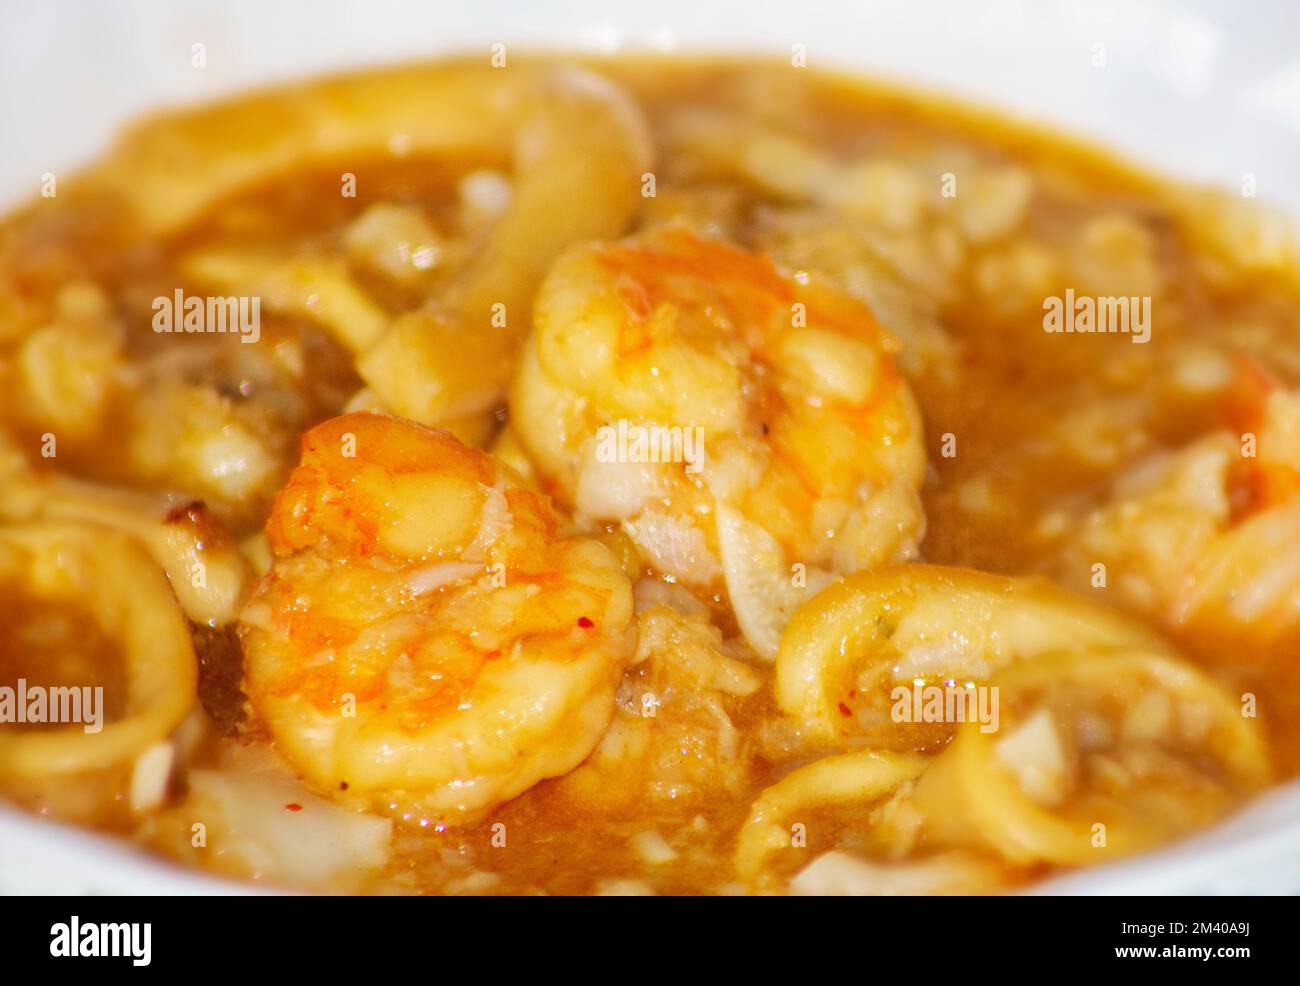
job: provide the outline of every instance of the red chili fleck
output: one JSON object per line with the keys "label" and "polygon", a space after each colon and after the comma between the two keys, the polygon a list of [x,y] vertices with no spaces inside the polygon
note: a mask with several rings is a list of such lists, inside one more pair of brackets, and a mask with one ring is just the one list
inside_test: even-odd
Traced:
{"label": "red chili fleck", "polygon": [[593,621],[585,616],[583,616],[578,619],[578,625],[583,628],[590,628],[594,626]]}
{"label": "red chili fleck", "polygon": [[302,805],[297,803],[289,803],[285,805],[286,810],[296,812],[302,810]]}
{"label": "red chili fleck", "polygon": [[852,710],[844,703],[840,702],[838,707],[842,716],[847,717],[852,717]]}

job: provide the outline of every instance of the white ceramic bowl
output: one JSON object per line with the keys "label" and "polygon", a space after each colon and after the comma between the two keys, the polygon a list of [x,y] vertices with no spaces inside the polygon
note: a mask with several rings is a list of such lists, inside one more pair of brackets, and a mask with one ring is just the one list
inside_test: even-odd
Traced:
{"label": "white ceramic bowl", "polygon": [[[1018,0],[860,0],[852,5],[832,0],[755,0],[707,5],[694,0],[574,0],[552,7],[515,0],[480,0],[467,4],[361,0],[170,2],[164,0],[8,0],[0,10],[0,122],[0,205],[36,196],[42,174],[83,164],[104,150],[123,121],[160,106],[195,102],[249,86],[311,74],[464,50],[489,51],[491,45],[611,51],[623,48],[788,53],[796,43],[806,46],[808,63],[909,82],[1087,135],[1165,173],[1233,187],[1254,174],[1260,197],[1300,210],[1300,7],[1283,0],[1249,4],[1249,17],[1234,0]],[[1156,854],[1041,884],[1034,893],[1300,893],[1300,784],[1275,791],[1215,830]],[[221,894],[241,887],[167,866],[118,843],[0,807],[0,892]],[[206,47],[206,68],[190,65],[195,43]]]}

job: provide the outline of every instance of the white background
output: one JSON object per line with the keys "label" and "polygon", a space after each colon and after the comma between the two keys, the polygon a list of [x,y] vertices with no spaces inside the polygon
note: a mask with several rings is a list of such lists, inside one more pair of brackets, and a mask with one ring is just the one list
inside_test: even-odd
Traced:
{"label": "white background", "polygon": [[[277,2],[262,0],[1,0],[0,12],[0,201],[36,194],[40,175],[89,160],[126,119],[157,105],[190,102],[266,81],[459,49],[487,50],[492,43],[571,48],[741,49],[788,53],[793,43],[807,44],[809,64],[848,66],[945,90],[1099,137],[1171,173],[1238,187],[1245,172],[1257,175],[1260,196],[1300,208],[1300,2],[988,0],[977,2],[922,0],[784,0],[710,4],[694,0],[580,0],[549,4],[518,0]],[[191,47],[206,44],[207,67],[191,67]],[[1106,67],[1093,67],[1094,45],[1105,45]]]}

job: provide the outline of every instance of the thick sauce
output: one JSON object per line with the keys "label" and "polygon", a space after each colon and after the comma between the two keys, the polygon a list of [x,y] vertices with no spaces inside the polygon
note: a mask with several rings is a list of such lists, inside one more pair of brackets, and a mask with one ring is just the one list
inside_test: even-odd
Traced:
{"label": "thick sauce", "polygon": [[[774,257],[785,269],[821,272],[864,297],[902,344],[899,363],[922,408],[930,472],[922,492],[927,524],[922,560],[1010,575],[1040,574],[1161,626],[1187,655],[1235,693],[1254,692],[1278,777],[1300,771],[1300,625],[1260,639],[1230,627],[1166,623],[1131,595],[1095,584],[1091,556],[1072,550],[1071,531],[1115,494],[1115,482],[1156,451],[1178,449],[1231,422],[1224,403],[1240,357],[1246,356],[1284,387],[1300,386],[1300,297],[1294,269],[1232,241],[1221,218],[1236,205],[1136,174],[1088,148],[923,98],[769,63],[617,60],[593,65],[626,88],[650,121],[656,142],[655,195],[645,199],[638,226],[676,219]],[[143,240],[88,181],[0,226],[0,338],[11,353],[25,331],[55,316],[57,296],[71,284],[94,283],[101,297],[87,323],[111,322],[134,370],[109,384],[104,419],[62,439],[56,468],[82,477],[144,488],[176,488],[206,499],[239,537],[255,534],[295,456],[299,433],[343,407],[361,384],[341,346],[303,314],[265,313],[262,345],[283,358],[254,364],[235,338],[198,338],[184,348],[150,330],[150,300],[179,286],[200,295],[178,264],[192,250],[229,247],[248,254],[289,248],[337,256],[352,222],[377,202],[413,207],[443,234],[452,253],[480,235],[462,216],[457,184],[465,173],[505,167],[505,161],[430,159],[400,154],[365,160],[326,160],[237,193],[174,235]],[[474,825],[437,831],[397,826],[391,863],[364,883],[371,889],[423,892],[741,892],[731,864],[736,834],[757,795],[800,763],[777,756],[769,670],[757,697],[727,707],[748,765],[743,785],[671,801],[575,797],[570,779],[546,780]],[[140,410],[157,378],[211,385],[237,420],[258,433],[272,462],[266,480],[222,498],[131,446],[161,411]],[[69,611],[58,615],[3,594],[0,677],[112,681],[113,649]],[[1067,291],[1150,299],[1150,338],[1044,332],[1043,300]],[[232,708],[237,648],[205,629],[200,645],[209,731],[237,737],[192,744],[195,765],[220,762],[222,744],[267,741]],[[25,450],[37,448],[48,425],[26,396],[18,360],[0,362],[4,430]],[[139,837],[197,865],[231,870],[190,845],[183,777],[163,813],[139,826]],[[876,852],[861,811],[827,809],[809,823],[806,861],[834,847]],[[386,312],[410,310],[445,274],[402,285],[361,269],[356,279]],[[835,202],[822,195],[826,167],[861,175]],[[79,648],[44,659],[49,647],[72,636]],[[1002,875],[1014,883],[1044,869],[1007,867]],[[341,173],[355,175],[356,197],[339,195]],[[64,668],[99,647],[88,667]]]}

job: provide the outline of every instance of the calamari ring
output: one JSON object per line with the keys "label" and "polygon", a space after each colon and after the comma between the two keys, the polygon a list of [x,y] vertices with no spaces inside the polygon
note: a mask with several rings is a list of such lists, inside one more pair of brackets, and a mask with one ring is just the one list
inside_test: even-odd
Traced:
{"label": "calamari ring", "polygon": [[[1207,819],[1197,798],[1164,801],[1158,777],[1141,776],[1130,795],[1096,802],[1071,798],[1072,804],[1060,809],[1044,806],[1026,794],[1012,772],[999,760],[995,736],[974,723],[960,727],[956,738],[915,786],[914,803],[926,816],[928,836],[936,841],[995,851],[1012,863],[1082,865],[1151,848],[1218,816],[1216,811]],[[1214,781],[1228,794],[1248,794],[1267,785],[1270,773],[1267,749],[1258,727],[1246,718],[1228,693],[1195,667],[1164,654],[1133,651],[1090,650],[1050,655],[1008,667],[994,679],[1006,709],[1031,693],[1067,682],[1074,703],[1085,689],[1121,702],[1128,711],[1152,694],[1151,684],[1188,709],[1205,714],[1198,753],[1213,762],[1219,776]],[[1094,824],[1105,824],[1105,853],[1094,844]]]}
{"label": "calamari ring", "polygon": [[[343,77],[255,95],[199,111],[163,116],[128,134],[98,178],[132,207],[146,233],[167,236],[193,224],[227,196],[267,178],[322,161],[354,159],[366,155],[428,155],[485,165],[511,165],[515,180],[511,201],[469,264],[454,278],[449,297],[440,298],[427,310],[401,317],[385,330],[377,318],[326,319],[344,344],[360,355],[359,374],[390,410],[426,423],[440,423],[489,410],[500,401],[512,371],[516,346],[527,330],[533,293],[551,260],[569,243],[620,234],[639,208],[641,177],[650,166],[652,142],[636,104],[611,83],[582,69],[518,66],[502,69],[456,62]],[[366,310],[346,281],[330,274],[325,292],[352,315]],[[246,266],[209,256],[201,267],[247,273]],[[507,329],[492,323],[495,305],[504,305]],[[278,280],[324,275],[310,271],[275,275]],[[461,380],[466,365],[477,367],[472,384]]]}
{"label": "calamari ring", "polygon": [[797,770],[763,791],[752,804],[750,814],[739,832],[734,858],[737,876],[759,889],[775,882],[763,877],[763,864],[771,853],[791,845],[791,834],[785,823],[795,811],[820,805],[865,802],[885,796],[902,784],[919,776],[931,760],[923,755],[870,751],[858,751],[824,758]]}
{"label": "calamari ring", "polygon": [[0,518],[12,522],[39,520],[86,523],[128,534],[139,540],[165,572],[184,614],[194,622],[215,627],[234,621],[251,587],[251,571],[230,533],[202,502],[171,496],[155,496],[74,479],[55,473],[41,474],[31,470],[12,447],[0,443],[0,475],[7,495],[0,507]]}
{"label": "calamari ring", "polygon": [[197,685],[197,664],[188,629],[165,578],[147,554],[127,537],[93,525],[47,522],[0,526],[0,545],[11,550],[0,555],[8,568],[23,567],[12,574],[25,579],[39,595],[70,599],[88,607],[107,632],[119,638],[127,669],[126,715],[95,733],[86,733],[80,723],[30,732],[0,731],[0,777],[32,778],[94,770],[128,762],[170,734],[194,704]]}
{"label": "calamari ring", "polygon": [[[1160,652],[1171,652],[1171,645],[1136,620],[1065,591],[1040,578],[1011,578],[963,569],[909,563],[854,574],[826,588],[797,611],[785,630],[776,662],[776,697],[782,710],[799,720],[810,737],[829,744],[864,735],[856,711],[885,698],[891,684],[920,677],[933,681],[982,679],[1013,660],[1058,650],[1096,646],[1128,646]],[[911,749],[936,740],[920,727],[884,721],[890,740]],[[908,651],[899,651],[899,628],[907,628]],[[924,650],[928,658],[914,661]],[[914,659],[913,674],[906,659]]]}

